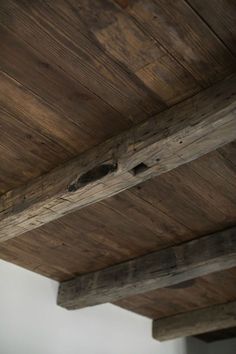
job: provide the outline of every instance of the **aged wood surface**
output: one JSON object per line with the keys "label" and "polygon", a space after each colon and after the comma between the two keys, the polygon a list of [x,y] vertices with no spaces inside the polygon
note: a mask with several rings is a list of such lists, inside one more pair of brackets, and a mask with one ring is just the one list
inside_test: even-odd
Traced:
{"label": "aged wood surface", "polygon": [[194,336],[200,334],[223,329],[231,328],[236,326],[236,302],[231,302],[229,303],[220,305],[216,305],[211,307],[182,314],[153,321],[153,338],[154,338],[160,341],[171,340],[180,337]]}
{"label": "aged wood surface", "polygon": [[[146,182],[96,204],[86,207],[18,237],[0,244],[0,257],[9,261],[60,281],[72,278],[76,275],[94,271],[158,250],[207,234],[230,227],[236,224],[236,162],[235,143],[233,142],[192,162]],[[163,290],[154,296],[142,300],[128,301],[123,305],[133,309],[133,304],[137,304],[136,309],[145,315],[156,318],[163,309],[169,314],[168,309],[172,309],[169,303],[174,303],[176,310],[184,305],[191,307],[191,301],[179,302],[173,300],[173,293],[162,295]],[[190,301],[195,295],[199,296],[198,305],[205,304],[205,300],[210,298],[213,302],[218,293],[210,289],[217,289],[218,280],[210,288],[205,284],[201,286],[208,289],[208,298],[201,296],[200,287],[193,288],[189,295]],[[228,279],[227,288],[236,294],[236,290],[233,286],[235,277],[226,275],[222,276],[224,280]],[[159,293],[162,298],[158,300],[164,305],[160,308],[155,306],[155,298]],[[229,299],[221,293],[222,303]]]}
{"label": "aged wood surface", "polygon": [[83,275],[60,284],[58,295],[58,304],[68,309],[76,309],[103,303],[116,301],[123,298],[142,293],[156,289],[175,285],[214,272],[231,268],[236,266],[236,227],[179,245],[146,255],[136,259],[128,261],[100,271]]}
{"label": "aged wood surface", "polygon": [[[78,2],[74,0],[47,1],[9,0],[1,2],[0,15],[0,195],[18,187],[64,163],[73,157],[165,109],[191,96],[235,72],[235,28],[236,8],[234,0],[178,0],[82,0]],[[235,225],[236,221],[236,142],[122,193],[43,225],[20,236],[1,243],[0,250],[1,258],[57,280],[62,281],[84,273],[96,271],[133,258]],[[232,269],[200,278],[182,288],[166,288],[120,300],[118,305],[151,318],[160,318],[220,303],[236,300],[236,271]]]}
{"label": "aged wood surface", "polygon": [[[0,193],[10,190],[48,171],[79,153],[128,128],[132,125],[196,93],[206,86],[216,82],[234,72],[236,64],[231,52],[234,47],[234,27],[235,9],[234,2],[226,0],[206,2],[198,1],[194,10],[194,2],[178,1],[112,1],[106,0],[77,2],[73,0],[47,1],[9,0],[0,2],[0,59],[1,75],[0,115],[2,120],[7,119],[7,126],[1,122],[2,133],[0,141],[1,162],[0,167]],[[15,130],[15,122],[20,127]]]}
{"label": "aged wood surface", "polygon": [[192,7],[202,18],[215,33],[222,41],[232,52],[232,53],[236,54],[236,28],[235,24],[236,14],[236,2],[233,0],[213,0],[209,1],[199,0],[188,0],[189,3]]}
{"label": "aged wood surface", "polygon": [[[214,32],[210,30],[208,24],[204,22],[200,16],[196,13],[190,5],[192,1],[174,0],[150,0],[146,1],[138,0],[129,2],[123,11],[127,12],[156,40],[195,78],[200,85],[204,86],[208,85],[217,77],[219,79],[225,76],[232,66],[235,66],[235,58],[229,52],[224,44],[216,37]],[[226,7],[221,12],[222,16],[228,17],[234,17],[236,12],[232,5],[230,9]],[[231,24],[226,22],[226,28],[230,31]],[[211,17],[211,12],[208,16]]]}
{"label": "aged wood surface", "polygon": [[115,302],[115,304],[121,307],[152,319],[159,319],[193,311],[215,305],[229,302],[236,301],[236,267],[230,269],[214,273],[177,285],[160,289],[129,297]]}
{"label": "aged wood surface", "polygon": [[70,212],[111,196],[151,178],[162,174],[199,157],[234,140],[236,135],[236,94],[235,90],[236,76],[232,77],[167,110],[114,138],[80,155],[76,158],[20,188],[10,191],[1,197],[0,202],[1,207],[0,220],[0,240],[2,241],[12,238],[62,216]]}

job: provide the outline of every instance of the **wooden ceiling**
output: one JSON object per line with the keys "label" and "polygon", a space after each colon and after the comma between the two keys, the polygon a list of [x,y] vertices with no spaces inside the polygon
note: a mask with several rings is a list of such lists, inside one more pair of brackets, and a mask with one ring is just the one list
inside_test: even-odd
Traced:
{"label": "wooden ceiling", "polygon": [[[0,194],[4,193],[45,173],[80,153],[142,121],[192,96],[232,74],[236,71],[236,2],[232,0],[144,0],[63,0],[53,1],[1,0],[0,8]],[[98,270],[133,258],[236,225],[236,141],[189,163],[111,198],[74,212],[16,238],[0,243],[0,258],[62,282],[77,275]],[[212,305],[236,300],[236,268],[212,274],[173,288],[166,288],[120,300],[118,305],[151,318],[156,319]]]}

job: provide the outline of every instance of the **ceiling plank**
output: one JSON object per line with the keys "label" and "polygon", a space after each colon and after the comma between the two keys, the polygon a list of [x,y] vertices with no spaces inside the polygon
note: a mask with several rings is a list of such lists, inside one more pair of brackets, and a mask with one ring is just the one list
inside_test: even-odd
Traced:
{"label": "ceiling plank", "polygon": [[153,338],[159,341],[163,341],[175,339],[180,337],[193,336],[214,331],[225,329],[232,328],[236,326],[236,302],[230,302],[230,303],[218,305],[215,305],[211,307],[193,311],[153,321]]}
{"label": "ceiling plank", "polygon": [[36,228],[75,210],[107,198],[142,182],[178,167],[210,152],[236,139],[236,75],[233,76],[164,111],[131,129],[81,154],[65,164],[19,188],[8,192],[0,197],[0,242],[4,241]]}
{"label": "ceiling plank", "polygon": [[137,294],[143,293],[157,289],[178,284],[211,273],[231,268],[236,265],[236,227],[230,229],[209,235],[199,239],[191,241],[143,256],[96,272],[89,273],[61,283],[58,294],[58,304],[68,309],[76,309],[103,303],[116,301]]}

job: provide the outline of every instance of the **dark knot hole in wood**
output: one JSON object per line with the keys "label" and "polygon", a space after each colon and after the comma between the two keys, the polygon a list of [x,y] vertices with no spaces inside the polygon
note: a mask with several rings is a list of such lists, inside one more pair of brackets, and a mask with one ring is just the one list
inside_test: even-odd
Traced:
{"label": "dark knot hole in wood", "polygon": [[144,163],[141,163],[139,164],[133,168],[130,172],[135,176],[147,170],[148,169],[150,168]]}
{"label": "dark knot hole in wood", "polygon": [[72,183],[68,186],[68,190],[69,192],[73,192],[79,189],[80,188],[85,186],[91,183],[99,180],[111,173],[117,170],[117,165],[115,164],[103,164],[93,168],[80,176],[77,181],[76,181]]}

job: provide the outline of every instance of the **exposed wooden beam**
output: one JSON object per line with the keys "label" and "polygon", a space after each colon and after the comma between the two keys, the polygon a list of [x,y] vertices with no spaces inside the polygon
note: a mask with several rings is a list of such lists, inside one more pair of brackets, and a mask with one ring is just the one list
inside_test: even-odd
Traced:
{"label": "exposed wooden beam", "polygon": [[109,302],[114,302],[120,299],[134,295],[177,284],[214,272],[227,269],[236,266],[236,227],[220,232],[195,240],[159,251],[95,272],[79,276],[74,279],[61,283],[58,294],[58,304],[68,309],[76,309],[98,304]]}
{"label": "exposed wooden beam", "polygon": [[58,218],[68,213],[111,196],[153,177],[162,174],[199,157],[232,141],[236,138],[236,74],[230,78],[207,89],[193,97],[161,113],[139,125],[123,133],[80,155],[67,163],[19,188],[8,192],[0,197],[0,241],[8,240]]}
{"label": "exposed wooden beam", "polygon": [[229,339],[236,338],[236,326],[228,328],[222,329],[221,329],[208,332],[194,336],[194,338],[196,338],[206,343],[211,343],[216,341]]}
{"label": "exposed wooden beam", "polygon": [[231,328],[236,326],[236,302],[233,302],[221,305],[217,305],[207,308],[193,311],[153,321],[153,338],[154,338],[160,341],[164,341],[174,339],[180,337],[193,336],[205,333],[224,329]]}

